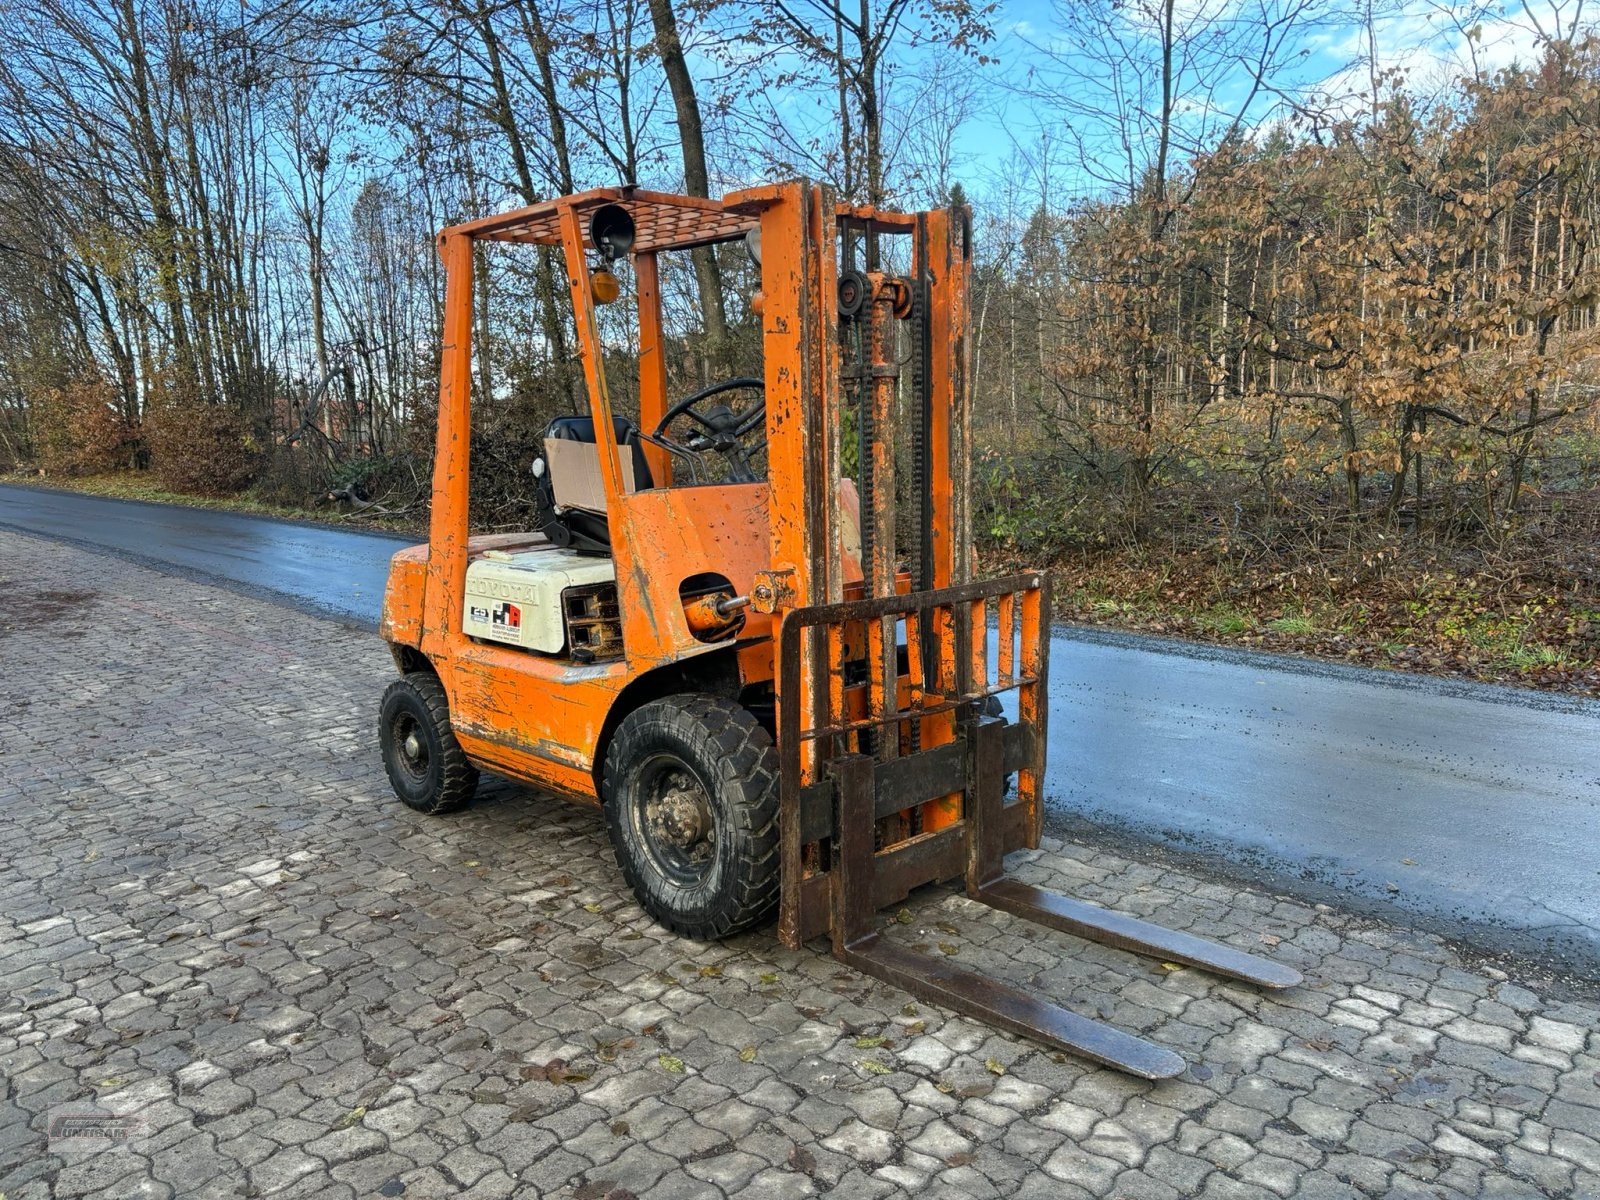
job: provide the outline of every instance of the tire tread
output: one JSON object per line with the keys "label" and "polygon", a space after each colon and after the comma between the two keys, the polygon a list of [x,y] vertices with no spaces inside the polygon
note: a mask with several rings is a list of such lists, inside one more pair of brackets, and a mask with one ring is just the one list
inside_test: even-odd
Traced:
{"label": "tire tread", "polygon": [[[748,709],[727,698],[701,694],[672,696],[643,705],[624,720],[608,749],[602,780],[602,794],[619,864],[638,902],[660,923],[679,935],[699,940],[718,940],[765,921],[776,908],[779,889],[779,814],[777,757],[770,737]],[[732,790],[730,807],[745,851],[718,912],[708,920],[687,921],[660,898],[626,852],[619,830],[622,779],[642,730],[656,720],[673,727],[685,742],[703,744],[715,754],[721,787]]]}
{"label": "tire tread", "polygon": [[409,690],[419,701],[438,736],[439,782],[430,801],[422,806],[401,797],[412,808],[431,815],[442,815],[458,810],[471,801],[477,789],[479,773],[457,741],[452,728],[447,695],[438,677],[430,671],[418,670],[409,672],[389,685],[382,698],[380,722],[386,721],[392,698]]}

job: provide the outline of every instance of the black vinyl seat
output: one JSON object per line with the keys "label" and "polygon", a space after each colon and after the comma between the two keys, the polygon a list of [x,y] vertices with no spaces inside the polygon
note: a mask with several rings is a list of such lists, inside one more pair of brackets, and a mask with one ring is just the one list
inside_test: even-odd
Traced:
{"label": "black vinyl seat", "polygon": [[[614,434],[617,445],[631,448],[635,486],[635,490],[645,490],[654,486],[651,472],[643,451],[643,442],[635,425],[627,417],[615,416],[613,420]],[[558,416],[550,422],[545,432],[545,437],[591,444],[596,442],[593,417],[584,416]]]}
{"label": "black vinyl seat", "polygon": [[[534,520],[537,526],[553,544],[589,553],[605,554],[610,552],[609,530],[606,515],[578,509],[557,510],[550,470],[542,457],[535,464]],[[617,445],[630,450],[635,491],[653,488],[653,477],[643,451],[643,442],[635,425],[628,418],[617,416],[613,418],[613,435]],[[558,416],[546,428],[545,437],[596,445],[594,419],[586,416]]]}

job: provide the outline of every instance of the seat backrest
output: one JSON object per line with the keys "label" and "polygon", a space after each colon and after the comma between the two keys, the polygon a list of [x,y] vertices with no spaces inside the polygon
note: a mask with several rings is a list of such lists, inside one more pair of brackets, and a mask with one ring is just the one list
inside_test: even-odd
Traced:
{"label": "seat backrest", "polygon": [[[617,444],[631,450],[635,490],[645,490],[653,487],[653,480],[636,426],[626,417],[614,416],[613,421],[613,435]],[[593,418],[585,416],[560,416],[553,419],[547,427],[545,437],[591,444],[597,443]]]}
{"label": "seat backrest", "polygon": [[[557,512],[552,468],[541,460],[536,466],[534,517],[536,525],[555,545],[573,548],[585,553],[603,554],[610,552],[609,522],[603,513],[576,507]],[[613,417],[613,432],[618,445],[630,448],[634,491],[654,486],[635,425],[624,417]],[[552,419],[546,430],[546,440],[595,444],[594,422],[590,417],[565,416]]]}

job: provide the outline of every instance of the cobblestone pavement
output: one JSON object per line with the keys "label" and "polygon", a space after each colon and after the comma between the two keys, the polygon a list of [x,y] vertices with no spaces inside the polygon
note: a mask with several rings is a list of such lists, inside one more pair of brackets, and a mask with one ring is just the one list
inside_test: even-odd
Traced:
{"label": "cobblestone pavement", "polygon": [[[49,1196],[762,1197],[1143,1197],[1600,1196],[1600,1011],[1464,965],[1436,940],[1067,844],[1011,860],[1016,875],[1285,959],[1306,972],[1307,985],[1275,996],[1098,948],[992,913],[941,889],[917,896],[894,933],[1178,1048],[1194,1065],[1180,1080],[1143,1084],[995,1033],[841,969],[821,948],[790,954],[765,933],[710,947],[663,935],[623,893],[598,814],[497,783],[451,819],[416,816],[391,799],[375,752],[375,703],[392,667],[374,636],[52,543],[0,532],[0,1196],[13,1200]],[[127,1116],[127,1144],[100,1150],[46,1137],[51,1121],[88,1109]]]}

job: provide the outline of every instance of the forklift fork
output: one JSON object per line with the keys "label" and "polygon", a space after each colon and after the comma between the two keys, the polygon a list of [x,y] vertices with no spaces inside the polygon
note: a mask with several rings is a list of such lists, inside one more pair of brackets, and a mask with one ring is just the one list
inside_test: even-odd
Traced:
{"label": "forklift fork", "polygon": [[[1009,879],[1002,868],[1006,852],[1039,845],[1048,629],[1038,615],[1049,610],[1042,576],[1021,576],[930,591],[790,610],[781,624],[779,662],[783,880],[779,936],[793,948],[826,932],[836,957],[855,969],[961,1013],[1140,1077],[1158,1079],[1180,1074],[1186,1063],[1174,1052],[952,963],[898,945],[883,937],[877,912],[919,886],[963,876],[967,893],[975,901],[1078,937],[1271,988],[1292,987],[1302,979],[1295,970],[1239,950]],[[886,680],[870,669],[866,684],[848,685],[845,663],[870,626],[900,621],[906,626],[908,677]],[[955,796],[960,802],[953,822],[880,847],[882,822],[898,813],[933,812]],[[1019,720],[1010,722],[979,712],[985,697],[1019,691]],[[999,607],[999,672],[989,685],[986,605]],[[920,661],[943,661],[951,678],[921,679]],[[1018,772],[1018,798],[1006,803],[1006,775]],[[921,654],[925,637],[939,653]]]}

